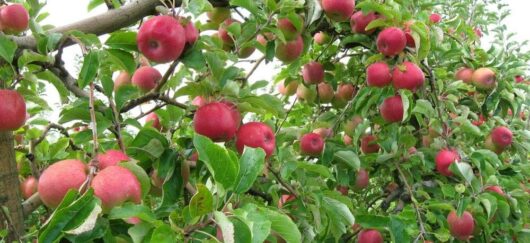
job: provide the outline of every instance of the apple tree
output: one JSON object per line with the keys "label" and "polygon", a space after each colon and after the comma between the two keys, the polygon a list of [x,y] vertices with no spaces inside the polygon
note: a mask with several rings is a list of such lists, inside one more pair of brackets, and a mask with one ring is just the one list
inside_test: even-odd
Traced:
{"label": "apple tree", "polygon": [[[170,0],[90,0],[88,10],[107,8],[102,13],[60,26],[46,26],[45,0],[0,1],[0,241],[77,242],[456,242],[530,242],[530,81],[525,81],[530,54],[523,51],[528,43],[518,41],[502,21],[511,13],[502,0],[431,1],[427,0]],[[64,55],[73,48],[80,54],[74,61]]]}

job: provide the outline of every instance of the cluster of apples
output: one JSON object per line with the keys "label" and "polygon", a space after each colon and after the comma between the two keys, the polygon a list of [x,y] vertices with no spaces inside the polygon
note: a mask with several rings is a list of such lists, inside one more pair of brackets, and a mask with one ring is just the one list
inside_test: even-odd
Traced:
{"label": "cluster of apples", "polygon": [[461,80],[465,83],[473,84],[478,90],[483,91],[489,91],[493,90],[496,86],[496,74],[492,69],[485,67],[474,70],[468,67],[461,67],[455,74],[455,79]]}

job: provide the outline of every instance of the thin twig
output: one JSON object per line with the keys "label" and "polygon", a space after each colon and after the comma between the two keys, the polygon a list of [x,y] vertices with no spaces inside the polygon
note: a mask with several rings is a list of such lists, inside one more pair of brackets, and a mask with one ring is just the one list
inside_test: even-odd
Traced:
{"label": "thin twig", "polygon": [[298,99],[298,97],[295,97],[294,101],[293,102],[287,112],[284,118],[285,119],[282,119],[281,123],[278,125],[276,130],[275,135],[277,135],[283,125],[289,116],[289,115],[296,103]]}
{"label": "thin twig", "polygon": [[420,233],[421,239],[425,240],[424,235],[426,235],[426,232],[424,224],[416,199],[414,197],[412,188],[409,183],[408,184],[407,178],[401,169],[398,163],[400,162],[396,162],[395,164],[398,171],[407,191],[410,195],[412,204],[416,212],[416,217],[417,215],[418,222],[420,229]]}
{"label": "thin twig", "polygon": [[125,147],[123,141],[122,135],[121,134],[120,115],[112,98],[110,96],[109,99],[109,104],[113,112],[113,121],[115,132],[116,137],[120,150],[125,153]]}
{"label": "thin twig", "polygon": [[178,60],[175,60],[169,67],[167,71],[165,73],[160,82],[151,92],[154,93],[159,93],[160,91],[167,82],[174,71],[179,62]]}
{"label": "thin twig", "polygon": [[261,63],[265,60],[265,56],[263,56],[259,59],[258,59],[254,65],[250,70],[242,81],[241,87],[244,87],[248,82],[248,80],[251,76],[257,69]]}
{"label": "thin twig", "polygon": [[274,170],[270,164],[268,164],[267,167],[272,173],[278,182],[284,187],[293,195],[297,198],[299,198],[298,193],[290,186],[292,185],[287,184],[281,177],[278,172]]}

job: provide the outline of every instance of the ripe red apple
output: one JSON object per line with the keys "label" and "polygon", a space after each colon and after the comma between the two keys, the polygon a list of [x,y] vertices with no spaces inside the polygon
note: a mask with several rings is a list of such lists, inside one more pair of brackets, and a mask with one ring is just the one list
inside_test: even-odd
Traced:
{"label": "ripe red apple", "polygon": [[44,170],[39,179],[38,186],[38,191],[41,199],[45,205],[51,208],[54,208],[58,206],[69,189],[77,190],[86,181],[88,169],[84,163],[78,160],[65,160],[54,163]]}
{"label": "ripe red apple", "polygon": [[317,84],[317,92],[319,99],[320,102],[323,103],[328,103],[332,101],[334,97],[334,93],[333,88],[330,84],[324,82]]}
{"label": "ripe red apple", "polygon": [[142,195],[140,183],[137,178],[132,172],[125,168],[120,166],[109,166],[102,170],[93,178],[91,186],[94,190],[94,195],[101,200],[103,210],[107,212],[114,207],[118,206],[127,201],[130,201],[137,204],[141,202],[141,195]]}
{"label": "ripe red apple", "polygon": [[9,34],[14,33],[18,33],[24,31],[28,29],[29,23],[29,15],[27,11],[22,4],[10,4],[12,5],[5,6],[0,8],[0,22],[1,30]]}
{"label": "ripe red apple", "polygon": [[302,73],[303,79],[305,84],[309,85],[311,84],[315,84],[323,82],[325,74],[323,66],[319,63],[315,61],[311,61],[303,66]]}
{"label": "ripe red apple", "polygon": [[0,122],[0,132],[13,131],[18,129],[24,125],[26,120],[26,106],[24,98],[16,91],[12,90],[0,90],[0,115],[1,113]]}
{"label": "ripe red apple", "polygon": [[525,81],[523,76],[519,75],[516,75],[514,78],[515,82],[517,83],[521,83]]}
{"label": "ripe red apple", "polygon": [[462,67],[456,72],[455,77],[456,80],[461,80],[465,83],[471,83],[472,81],[472,77],[474,70],[470,68],[464,67]]}
{"label": "ripe red apple", "polygon": [[354,12],[355,4],[355,0],[322,0],[321,3],[322,8],[325,13],[330,19],[338,22],[342,22],[346,21],[351,17]]}
{"label": "ripe red apple", "polygon": [[141,90],[144,92],[146,92],[150,91],[155,88],[158,83],[162,78],[162,76],[160,72],[156,69],[152,67],[147,66],[143,66],[143,67],[138,68],[135,72],[132,77],[132,84],[136,86]]}
{"label": "ripe red apple", "polygon": [[435,162],[437,171],[442,175],[447,176],[452,176],[453,174],[449,169],[450,165],[455,162],[459,162],[460,158],[459,154],[456,150],[448,149],[441,149],[437,154],[435,158]]}
{"label": "ripe red apple", "polygon": [[340,192],[343,196],[347,196],[348,194],[349,189],[348,186],[342,185],[338,185],[336,188],[336,190]]}
{"label": "ripe red apple", "polygon": [[230,108],[231,114],[235,124],[236,124],[237,128],[239,128],[241,121],[242,120],[241,115],[236,104],[230,101],[224,100],[223,100],[219,102],[222,103],[226,105]]}
{"label": "ripe red apple", "polygon": [[285,63],[289,63],[299,58],[302,53],[304,49],[304,42],[302,37],[298,36],[295,40],[289,41],[288,41],[284,43],[278,40],[276,43],[275,56],[280,60]]}
{"label": "ripe red apple", "polygon": [[343,143],[346,145],[351,145],[353,140],[352,139],[351,137],[346,134],[344,134],[343,137]]}
{"label": "ripe red apple", "polygon": [[286,203],[294,200],[297,198],[293,195],[289,194],[283,194],[285,195],[281,195],[279,200],[278,203],[278,208],[282,208],[285,203],[286,205]]}
{"label": "ripe red apple", "polygon": [[371,135],[364,135],[361,139],[361,151],[366,154],[372,153],[376,153],[379,151],[380,147],[377,143],[376,141],[377,139],[375,136]]}
{"label": "ripe red apple", "polygon": [[234,137],[237,130],[238,124],[234,119],[233,110],[227,105],[223,103],[217,102],[213,102],[198,108],[194,116],[194,121],[193,119],[195,133],[196,132],[209,138],[216,142],[227,141]]}
{"label": "ripe red apple", "polygon": [[387,56],[394,56],[402,52],[406,48],[407,40],[405,34],[400,28],[394,27],[389,27],[380,32],[377,38],[377,45],[378,51]]}
{"label": "ripe red apple", "polygon": [[162,128],[159,118],[157,114],[153,112],[151,112],[146,116],[145,121],[146,124],[150,122],[152,122],[151,125],[155,129],[160,131]]}
{"label": "ripe red apple", "polygon": [[350,100],[354,97],[355,89],[355,87],[350,83],[343,83],[339,85],[338,84],[337,90],[335,96],[335,98],[342,101],[346,101],[346,102]]}
{"label": "ripe red apple", "polygon": [[324,32],[320,31],[315,34],[313,38],[314,38],[314,42],[320,45],[323,45],[329,42],[330,40],[330,38],[328,34]]}
{"label": "ripe red apple", "polygon": [[358,237],[358,243],[383,243],[383,238],[380,232],[374,229],[365,229],[361,231],[360,230]]}
{"label": "ripe red apple", "polygon": [[351,16],[350,21],[350,25],[353,33],[368,34],[373,33],[375,29],[367,30],[366,29],[367,26],[374,20],[378,18],[376,14],[373,12],[369,12],[365,14],[361,11],[357,11]]}
{"label": "ripe red apple", "polygon": [[391,83],[392,82],[392,78],[389,66],[384,62],[377,62],[370,65],[369,65],[366,71],[366,78],[368,86],[383,87]]}
{"label": "ripe red apple", "polygon": [[333,129],[331,128],[321,127],[313,130],[313,133],[319,134],[323,139],[329,138],[333,136]]}
{"label": "ripe red apple", "polygon": [[354,115],[351,120],[348,120],[344,126],[344,129],[345,133],[351,136],[353,136],[353,134],[358,125],[362,123],[363,122],[363,118],[362,117],[358,115]]}
{"label": "ripe red apple", "polygon": [[287,82],[287,80],[278,85],[278,92],[286,96],[290,96],[296,93],[298,86],[298,82],[294,80],[290,80],[287,85],[288,86],[285,86],[285,82]]}
{"label": "ripe red apple", "polygon": [[236,137],[236,146],[239,153],[242,154],[245,146],[256,148],[262,148],[266,154],[267,158],[271,156],[274,152],[276,144],[274,131],[267,125],[263,123],[259,122],[250,122],[241,126],[237,132]]}
{"label": "ripe red apple", "polygon": [[116,91],[122,87],[131,84],[131,76],[128,72],[124,71],[121,71],[114,81],[114,91]]}
{"label": "ripe red apple", "polygon": [[494,128],[491,133],[491,138],[494,145],[499,148],[503,149],[511,145],[513,140],[513,135],[510,129],[506,127],[502,126],[501,126]]}
{"label": "ripe red apple", "polygon": [[207,12],[207,16],[212,23],[219,24],[223,22],[225,20],[231,17],[231,13],[229,8],[218,7],[220,8],[214,8],[211,11]]}
{"label": "ripe red apple", "polygon": [[367,187],[369,183],[369,175],[368,171],[362,168],[357,172],[355,184],[355,186],[356,189],[363,189]]}
{"label": "ripe red apple", "polygon": [[502,196],[506,195],[505,194],[500,186],[489,186],[484,188],[484,191],[488,191],[496,193]]}
{"label": "ripe red apple", "polygon": [[210,102],[205,98],[201,96],[197,96],[192,100],[191,104],[197,107],[200,107]]}
{"label": "ripe red apple", "polygon": [[402,121],[404,112],[403,107],[403,103],[401,97],[402,96],[397,95],[385,99],[379,108],[380,108],[380,113],[383,119],[388,122],[390,123],[395,122],[400,122]]}
{"label": "ripe red apple", "polygon": [[183,27],[184,28],[186,44],[190,45],[191,46],[192,45],[198,40],[199,36],[199,32],[195,26],[193,22],[188,19],[184,18],[180,18],[180,23]]}
{"label": "ripe red apple", "polygon": [[414,24],[414,20],[409,20],[404,23],[404,31],[408,47],[415,48],[416,46],[415,41],[412,35],[412,32],[410,26],[412,26]]}
{"label": "ripe red apple", "polygon": [[[296,39],[302,32],[302,29],[297,29],[293,23],[288,18],[284,17],[286,18],[279,18],[277,21],[277,27],[283,34],[286,40],[289,41]],[[300,20],[302,22],[303,22],[301,17],[297,16]]]}
{"label": "ripe red apple", "polygon": [[468,211],[464,211],[460,218],[458,217],[456,211],[454,210],[448,214],[447,220],[449,228],[451,235],[460,240],[467,240],[473,233],[475,225],[473,217]]}
{"label": "ripe red apple", "polygon": [[302,84],[300,85],[298,85],[296,93],[298,99],[305,100],[305,101],[310,103],[314,101],[316,98],[317,94],[315,90],[309,88]]}
{"label": "ripe red apple", "polygon": [[303,135],[300,139],[300,148],[301,154],[311,156],[317,156],[321,155],[324,149],[324,141],[322,137],[318,134],[314,133],[310,133]]}
{"label": "ripe red apple", "polygon": [[160,63],[166,63],[178,59],[183,52],[186,41],[186,37],[184,28],[180,24],[177,19],[169,16],[155,16],[142,24],[138,32],[137,39],[138,48],[143,55],[152,61]]}
{"label": "ripe red apple", "polygon": [[35,177],[31,176],[27,177],[29,178],[24,179],[24,180],[20,185],[20,190],[24,199],[27,199],[37,192],[38,188],[38,182]]}
{"label": "ripe red apple", "polygon": [[240,22],[231,18],[228,18],[221,24],[218,30],[218,33],[219,37],[223,42],[224,43],[230,46],[231,46],[234,44],[234,40],[232,36],[230,36],[228,30],[227,32],[227,28],[231,25],[235,23],[239,23]]}
{"label": "ripe red apple", "polygon": [[434,13],[432,13],[429,17],[430,22],[434,24],[438,23],[440,22],[442,18],[440,14]]}
{"label": "ripe red apple", "polygon": [[413,91],[422,86],[425,80],[425,76],[423,72],[415,63],[409,62],[405,62],[393,68],[392,78],[393,84],[395,89],[407,89]]}
{"label": "ripe red apple", "polygon": [[496,75],[494,71],[488,68],[479,68],[473,72],[472,79],[473,84],[480,90],[489,91],[495,88],[496,84]]}
{"label": "ripe red apple", "polygon": [[129,161],[130,159],[126,154],[121,151],[117,150],[109,150],[105,152],[107,153],[99,154],[98,154],[97,158],[99,162],[99,169],[101,170],[106,168],[107,167],[117,165],[119,164],[117,163]]}

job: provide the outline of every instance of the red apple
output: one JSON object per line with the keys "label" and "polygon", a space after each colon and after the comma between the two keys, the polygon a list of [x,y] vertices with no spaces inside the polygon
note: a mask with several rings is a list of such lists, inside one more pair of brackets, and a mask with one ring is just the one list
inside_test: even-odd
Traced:
{"label": "red apple", "polygon": [[286,203],[294,200],[297,198],[293,195],[289,194],[284,194],[283,196],[282,194],[278,202],[278,208],[282,208],[285,203],[286,205]]}
{"label": "red apple", "polygon": [[157,114],[153,112],[151,112],[146,116],[145,121],[146,124],[150,122],[152,122],[151,125],[155,129],[160,131],[162,128],[159,118]]}
{"label": "red apple", "polygon": [[315,34],[313,38],[314,38],[314,42],[320,45],[323,45],[329,42],[330,40],[330,38],[328,34],[324,32],[320,31]]}
{"label": "red apple", "polygon": [[26,106],[24,98],[16,91],[12,90],[0,90],[0,127],[0,132],[4,132],[17,130],[25,124],[26,118]]}
{"label": "red apple", "polygon": [[369,183],[369,175],[368,171],[362,168],[357,172],[355,184],[355,186],[356,189],[363,189],[367,187]]}
{"label": "red apple", "polygon": [[479,38],[483,36],[482,33],[481,29],[479,27],[475,27],[474,30],[475,33],[478,38],[479,36]]}
{"label": "red apple", "polygon": [[228,27],[235,23],[239,23],[239,21],[229,18],[228,18],[221,24],[218,30],[218,33],[219,37],[223,42],[224,43],[230,46],[231,46],[234,44],[234,40],[232,36],[230,36],[228,31],[227,30]]}
{"label": "red apple", "polygon": [[389,66],[384,62],[377,62],[370,65],[369,65],[366,71],[366,78],[368,86],[383,87],[391,83],[392,82],[392,78]]}
{"label": "red apple", "polygon": [[435,158],[435,162],[437,171],[442,175],[447,176],[452,176],[453,174],[449,169],[450,165],[455,162],[459,162],[460,158],[459,154],[456,150],[448,149],[441,149],[437,154]]}
{"label": "red apple", "polygon": [[472,215],[468,211],[464,211],[460,218],[458,217],[456,211],[452,210],[448,215],[447,220],[450,232],[452,236],[459,240],[468,240],[473,233],[475,226],[474,220]]}
{"label": "red apple", "polygon": [[456,72],[455,77],[456,80],[461,80],[466,83],[471,83],[472,81],[472,77],[474,70],[470,68],[464,67],[463,67]]}
{"label": "red apple", "polygon": [[409,62],[405,62],[400,65],[396,66],[393,70],[392,78],[393,84],[395,89],[407,89],[413,91],[422,86],[425,80],[425,76],[423,72],[415,63]]}
{"label": "red apple", "polygon": [[516,75],[514,79],[516,83],[521,83],[525,81],[523,76],[520,75]]}
{"label": "red apple", "polygon": [[198,40],[199,36],[199,32],[195,26],[194,23],[187,19],[181,17],[180,22],[184,29],[185,35],[186,43],[191,46],[192,45]]}
{"label": "red apple", "polygon": [[360,230],[358,237],[358,243],[383,243],[383,238],[380,232],[374,229],[365,229],[361,231]]}
{"label": "red apple", "polygon": [[144,92],[146,92],[150,91],[155,88],[162,78],[162,76],[160,72],[156,69],[152,67],[147,66],[143,66],[143,67],[138,68],[135,72],[132,77],[132,84],[136,86],[141,90]]}
{"label": "red apple", "polygon": [[484,188],[484,191],[488,191],[496,193],[502,196],[506,195],[505,194],[500,186],[489,186]]}
{"label": "red apple", "polygon": [[343,185],[339,185],[336,187],[337,191],[339,191],[343,196],[347,196],[348,194],[349,189],[348,186]]}
{"label": "red apple", "polygon": [[[302,32],[302,29],[297,29],[293,23],[288,19],[290,18],[279,18],[277,22],[277,27],[283,34],[286,40],[289,41],[296,39]],[[300,19],[300,22],[303,22],[300,16],[296,16]]]}
{"label": "red apple", "polygon": [[29,178],[24,179],[24,180],[20,185],[20,189],[22,194],[22,198],[27,199],[37,192],[38,188],[38,181],[32,176],[27,177]]}
{"label": "red apple", "polygon": [[330,84],[324,82],[317,84],[317,92],[319,99],[320,102],[323,103],[328,103],[332,101],[334,97],[334,93],[333,88]]}
{"label": "red apple", "polygon": [[191,104],[197,107],[200,107],[208,103],[208,100],[205,98],[201,96],[197,96],[192,100]]}
{"label": "red apple", "polygon": [[194,129],[197,133],[205,136],[211,139],[216,142],[227,141],[234,137],[236,131],[239,124],[234,119],[233,109],[227,105],[223,103],[217,102],[213,102],[198,108],[194,116]]}
{"label": "red apple", "polygon": [[140,203],[142,194],[140,183],[137,178],[132,172],[125,168],[120,166],[109,166],[102,170],[93,178],[91,186],[94,190],[94,195],[100,199],[104,211],[107,212],[114,207],[118,206],[128,201],[135,203]]}
{"label": "red apple", "polygon": [[302,37],[298,36],[295,40],[289,41],[288,41],[284,43],[278,40],[276,43],[275,56],[280,60],[285,63],[289,63],[299,58],[302,53],[304,49],[304,42]]}
{"label": "red apple", "polygon": [[506,127],[502,126],[501,126],[494,128],[491,133],[491,137],[492,141],[495,146],[503,149],[511,145],[513,140],[513,135],[510,129]]}
{"label": "red apple", "polygon": [[219,24],[223,22],[225,20],[231,17],[231,13],[229,8],[218,7],[220,8],[214,8],[211,11],[207,12],[207,16],[212,23]]}
{"label": "red apple", "polygon": [[307,85],[320,83],[323,82],[325,74],[323,66],[319,63],[314,61],[312,61],[309,63],[304,65],[302,71],[303,80]]}
{"label": "red apple", "polygon": [[84,163],[78,160],[65,160],[54,163],[44,170],[39,179],[38,188],[39,195],[44,204],[50,208],[54,208],[58,206],[66,194],[70,189],[78,190],[81,185],[86,181],[88,169]]}
{"label": "red apple", "polygon": [[405,21],[404,27],[404,31],[408,47],[415,48],[416,46],[415,41],[412,35],[412,32],[410,26],[412,26],[414,24],[414,20],[410,20],[406,22]]}
{"label": "red apple", "polygon": [[121,71],[117,77],[114,82],[114,91],[116,91],[122,87],[131,84],[131,76],[128,72],[124,71]]}
{"label": "red apple", "polygon": [[121,162],[126,162],[130,160],[130,159],[126,154],[121,151],[117,150],[108,150],[107,152],[102,154],[98,154],[97,158],[99,162],[99,169],[101,170],[106,168],[107,167],[117,165]]}
{"label": "red apple", "polygon": [[473,72],[472,79],[473,84],[477,87],[477,89],[485,91],[489,91],[495,88],[496,84],[496,75],[494,71],[488,68],[479,68]]}
{"label": "red apple", "polygon": [[259,122],[250,122],[241,126],[237,132],[236,137],[236,146],[239,153],[242,154],[245,146],[256,148],[262,148],[266,154],[267,158],[271,156],[274,152],[276,144],[274,131],[267,125],[263,123]]}
{"label": "red apple", "polygon": [[324,149],[324,141],[320,135],[315,133],[310,133],[303,135],[300,139],[300,148],[301,154],[311,156],[317,156],[321,155]]}
{"label": "red apple", "polygon": [[429,17],[430,22],[434,24],[439,23],[441,20],[442,19],[441,15],[440,15],[436,13],[432,13]]}
{"label": "red apple", "polygon": [[286,80],[278,85],[278,92],[286,96],[290,96],[296,93],[298,86],[298,82],[294,80],[289,80],[287,85],[286,87],[284,83],[288,81],[287,80]]}
{"label": "red apple", "polygon": [[407,40],[405,34],[400,28],[394,27],[389,27],[380,32],[377,38],[377,45],[378,51],[387,56],[394,56],[402,52],[406,48]]}
{"label": "red apple", "polygon": [[373,33],[375,29],[367,30],[366,31],[366,27],[374,20],[377,19],[377,15],[373,12],[369,12],[365,14],[361,11],[357,11],[351,16],[350,21],[350,25],[353,33],[368,34]]}
{"label": "red apple", "polygon": [[325,13],[330,19],[338,22],[342,22],[346,21],[351,17],[354,12],[355,4],[355,0],[322,0],[321,3],[322,8]]}
{"label": "red apple", "polygon": [[22,4],[10,4],[12,5],[5,6],[0,8],[0,22],[1,30],[9,34],[12,33],[18,33],[24,31],[28,29],[29,23],[29,15],[27,11]]}
{"label": "red apple", "polygon": [[377,143],[376,141],[377,139],[375,136],[371,135],[364,135],[361,139],[361,151],[366,154],[372,153],[376,153],[379,151],[380,147]]}
{"label": "red apple", "polygon": [[173,61],[179,58],[183,51],[186,41],[185,30],[175,18],[168,16],[155,16],[142,24],[138,32],[137,39],[138,48],[143,55],[152,61],[160,63],[165,63]]}
{"label": "red apple", "polygon": [[400,122],[402,121],[404,112],[403,107],[403,103],[401,97],[402,96],[397,95],[385,99],[380,107],[380,113],[383,119],[388,122],[390,123],[395,122]]}

